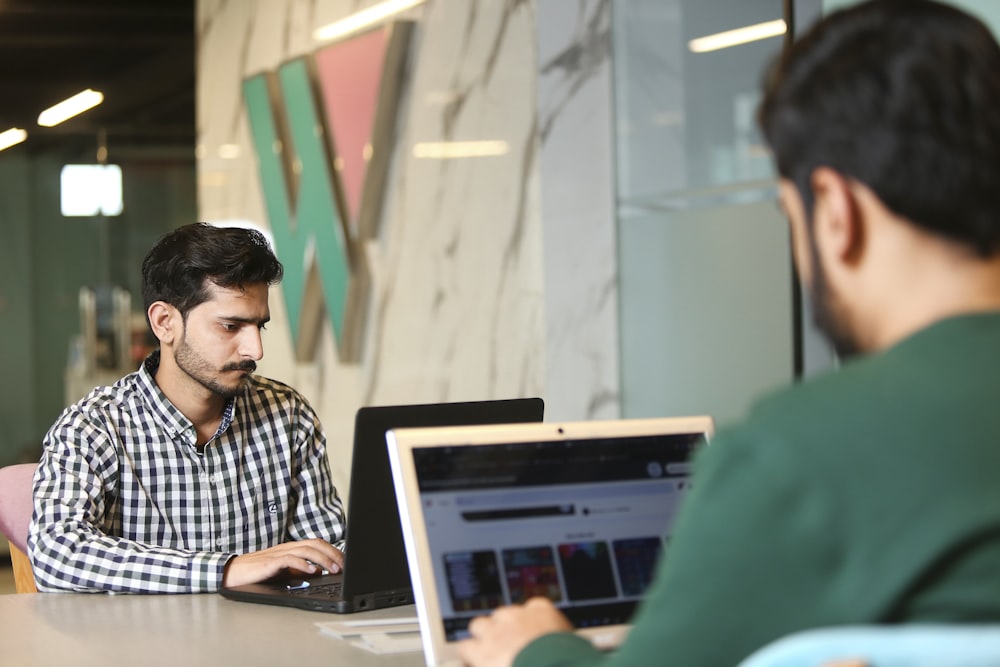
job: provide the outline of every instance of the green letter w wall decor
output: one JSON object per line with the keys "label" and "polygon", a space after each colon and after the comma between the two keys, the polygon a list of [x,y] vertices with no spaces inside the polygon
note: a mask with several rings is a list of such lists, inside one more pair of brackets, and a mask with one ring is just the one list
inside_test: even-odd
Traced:
{"label": "green letter w wall decor", "polygon": [[331,321],[341,362],[357,362],[361,351],[369,280],[362,241],[377,234],[398,102],[413,23],[399,20],[387,26],[328,45],[312,55],[290,61],[273,73],[258,74],[244,81],[244,95],[270,225],[278,255],[286,269],[282,288],[298,361],[313,360],[324,311]]}
{"label": "green letter w wall decor", "polygon": [[244,81],[244,92],[253,140],[256,148],[263,191],[277,254],[285,267],[283,290],[297,360],[312,361],[320,329],[323,305],[332,322],[341,361],[353,361],[357,355],[357,336],[349,335],[346,324],[364,313],[350,312],[359,308],[366,281],[361,257],[352,257],[350,239],[345,233],[322,125],[312,94],[307,60],[303,58],[284,64],[277,72],[258,75]]}

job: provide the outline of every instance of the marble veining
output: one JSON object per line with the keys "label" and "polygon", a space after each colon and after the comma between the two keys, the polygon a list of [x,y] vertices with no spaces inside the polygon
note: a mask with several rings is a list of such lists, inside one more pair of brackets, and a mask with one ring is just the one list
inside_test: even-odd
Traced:
{"label": "marble veining", "polygon": [[555,419],[616,418],[620,413],[617,311],[617,259],[613,181],[612,98],[610,55],[610,3],[606,0],[567,3],[556,0],[539,0],[537,7],[538,69],[538,117],[540,140],[541,213],[544,223],[546,318],[546,385],[550,398],[546,414]]}
{"label": "marble veining", "polygon": [[576,27],[570,43],[539,65],[539,72],[541,76],[551,82],[546,108],[542,109],[542,116],[540,137],[543,142],[552,130],[553,124],[566,106],[570,104],[577,92],[589,81],[597,77],[607,76],[606,70],[610,54],[610,0],[601,0],[582,10],[576,17]]}

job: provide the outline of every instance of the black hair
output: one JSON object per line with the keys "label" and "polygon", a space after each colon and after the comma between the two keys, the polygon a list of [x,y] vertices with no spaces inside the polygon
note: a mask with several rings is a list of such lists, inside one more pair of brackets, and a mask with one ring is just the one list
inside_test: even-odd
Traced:
{"label": "black hair", "polygon": [[813,203],[810,176],[817,167],[826,166],[869,187],[891,211],[930,233],[967,245],[982,257],[991,256],[1000,245],[1000,48],[984,23],[954,7],[930,0],[875,0],[834,12],[813,27],[773,64],[766,76],[759,120],[764,136],[772,148],[779,174],[795,184],[810,215]]}
{"label": "black hair", "polygon": [[283,274],[283,267],[272,251],[265,237],[258,231],[242,228],[224,228],[201,222],[183,226],[163,236],[147,254],[142,265],[142,291],[146,313],[153,302],[162,301],[176,307],[185,320],[190,310],[208,299],[208,282],[226,288],[243,288],[248,285],[264,283],[272,285],[280,281]]}

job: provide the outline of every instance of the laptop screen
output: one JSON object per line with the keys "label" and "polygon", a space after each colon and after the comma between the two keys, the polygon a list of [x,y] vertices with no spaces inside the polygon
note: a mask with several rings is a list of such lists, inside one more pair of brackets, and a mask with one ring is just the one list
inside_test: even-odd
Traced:
{"label": "laptop screen", "polygon": [[470,619],[505,604],[520,603],[535,595],[551,598],[579,629],[626,623],[651,580],[676,511],[689,486],[690,458],[695,448],[706,440],[707,430],[633,435],[594,435],[557,437],[566,431],[549,429],[554,439],[414,447],[412,459],[443,630],[447,642],[465,637]]}

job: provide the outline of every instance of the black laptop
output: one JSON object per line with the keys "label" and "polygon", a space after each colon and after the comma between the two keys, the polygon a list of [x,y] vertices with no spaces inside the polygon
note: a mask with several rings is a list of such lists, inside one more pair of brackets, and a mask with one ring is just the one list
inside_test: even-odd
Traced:
{"label": "black laptop", "polygon": [[287,606],[337,613],[348,613],[408,604],[414,602],[386,444],[386,431],[398,428],[539,422],[543,419],[544,404],[541,398],[515,399],[448,403],[361,407],[356,414],[347,519],[347,540],[343,573],[307,578],[282,577],[256,584],[221,588],[224,597],[234,600]]}

